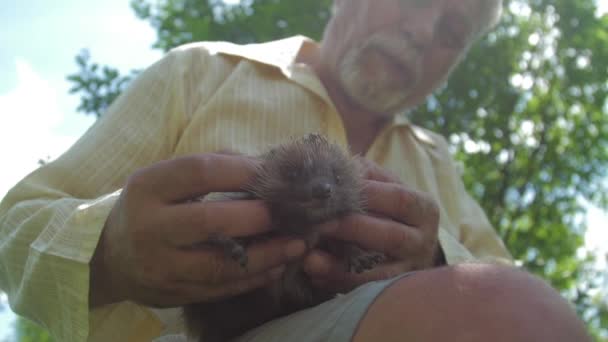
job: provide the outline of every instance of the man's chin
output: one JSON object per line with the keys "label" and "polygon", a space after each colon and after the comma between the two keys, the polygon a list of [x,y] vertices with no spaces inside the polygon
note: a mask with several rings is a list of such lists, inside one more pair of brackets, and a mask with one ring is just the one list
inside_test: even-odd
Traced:
{"label": "man's chin", "polygon": [[[395,75],[387,75],[385,70],[375,72],[369,68],[361,68],[358,64],[355,58],[343,61],[340,71],[340,82],[345,92],[353,103],[369,111],[385,114],[390,113],[395,113],[407,107],[412,89],[415,88],[411,81],[414,79],[410,76],[406,77],[399,77]],[[382,67],[381,63],[378,67]]]}
{"label": "man's chin", "polygon": [[367,111],[374,112],[380,114],[393,114],[401,111],[407,108],[409,100],[407,89],[397,90],[393,88],[372,87],[364,85],[360,85],[360,86],[351,80],[351,82],[344,82],[343,85],[346,93],[352,102]]}

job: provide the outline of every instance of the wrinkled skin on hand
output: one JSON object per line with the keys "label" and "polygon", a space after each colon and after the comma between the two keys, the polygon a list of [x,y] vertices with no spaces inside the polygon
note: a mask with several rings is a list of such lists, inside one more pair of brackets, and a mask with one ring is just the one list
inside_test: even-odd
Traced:
{"label": "wrinkled skin on hand", "polygon": [[219,201],[192,201],[211,192],[239,191],[255,173],[255,160],[242,156],[215,154],[200,154],[162,161],[137,171],[127,180],[120,196],[108,218],[91,264],[90,306],[94,307],[124,300],[129,300],[153,307],[170,307],[228,297],[262,287],[279,278],[287,261],[304,253],[304,241],[274,238],[248,246],[246,251],[249,258],[248,267],[244,269],[217,250],[202,246],[209,236],[220,233],[226,236],[243,237],[264,233],[270,229],[270,216],[267,208],[261,201],[249,200]]}
{"label": "wrinkled skin on hand", "polygon": [[365,168],[364,195],[366,199],[367,214],[355,214],[325,224],[322,229],[327,236],[354,243],[366,249],[383,253],[387,257],[384,262],[363,273],[351,273],[334,256],[319,250],[312,251],[305,259],[305,270],[311,277],[316,286],[337,291],[347,291],[367,282],[377,280],[387,279],[403,273],[437,266],[437,261],[442,259],[442,253],[438,243],[439,208],[436,202],[425,193],[409,189],[398,180],[398,178],[369,160],[360,159]]}

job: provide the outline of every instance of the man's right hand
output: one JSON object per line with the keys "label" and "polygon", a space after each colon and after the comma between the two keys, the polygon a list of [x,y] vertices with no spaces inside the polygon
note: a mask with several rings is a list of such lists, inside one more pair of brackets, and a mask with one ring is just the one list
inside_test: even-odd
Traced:
{"label": "man's right hand", "polygon": [[91,265],[90,307],[128,300],[155,307],[169,307],[228,297],[266,285],[281,275],[288,260],[302,255],[306,247],[303,241],[278,238],[254,244],[247,249],[248,265],[245,269],[218,250],[194,247],[213,234],[235,237],[251,236],[270,230],[270,215],[264,204],[259,200],[193,201],[189,200],[214,192],[239,191],[254,176],[256,160],[247,157],[218,154],[202,154],[162,161],[137,171],[128,180],[117,202],[109,214]]}

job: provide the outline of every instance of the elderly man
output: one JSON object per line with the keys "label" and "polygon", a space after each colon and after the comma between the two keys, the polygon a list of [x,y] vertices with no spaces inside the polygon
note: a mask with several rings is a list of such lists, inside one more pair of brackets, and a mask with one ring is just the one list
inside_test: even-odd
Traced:
{"label": "elderly man", "polygon": [[479,207],[466,193],[442,137],[412,125],[399,113],[419,103],[444,80],[475,39],[496,23],[500,10],[501,0],[335,0],[334,14],[319,45],[302,36],[258,45],[239,46],[227,43],[200,43],[179,47],[144,72],[93,127],[63,156],[28,176],[7,195],[0,208],[0,280],[14,310],[45,325],[59,341],[144,341],[184,331],[176,306],[221,298],[266,285],[280,275],[287,261],[305,254],[303,241],[281,238],[258,243],[248,248],[249,264],[247,272],[216,252],[186,248],[218,232],[231,236],[250,236],[270,229],[268,209],[258,201],[195,202],[186,200],[212,192],[240,190],[255,172],[251,160],[245,156],[213,153],[224,149],[252,156],[271,144],[314,131],[321,132],[369,160],[365,191],[369,215],[354,215],[323,225],[324,233],[388,254],[389,261],[368,272],[350,275],[329,255],[316,250],[306,254],[305,268],[317,286],[343,291],[345,295],[254,329],[240,339],[244,341],[414,341],[437,340],[464,341],[581,341],[587,339],[584,328],[566,302],[540,280],[499,263],[509,263],[509,255]]}

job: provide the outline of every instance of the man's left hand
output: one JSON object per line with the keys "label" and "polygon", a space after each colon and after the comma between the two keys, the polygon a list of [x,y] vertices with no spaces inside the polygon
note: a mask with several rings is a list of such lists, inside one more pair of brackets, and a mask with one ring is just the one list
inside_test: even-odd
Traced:
{"label": "man's left hand", "polygon": [[395,177],[372,162],[361,160],[365,168],[364,195],[366,202],[367,214],[355,214],[325,224],[320,228],[328,237],[354,243],[367,250],[380,252],[386,254],[387,260],[370,270],[358,274],[348,272],[344,262],[325,252],[318,250],[312,251],[305,259],[304,267],[316,286],[337,291],[347,291],[369,281],[387,279],[406,272],[434,267],[441,252],[438,241],[439,208],[435,201],[424,193],[408,189]]}

